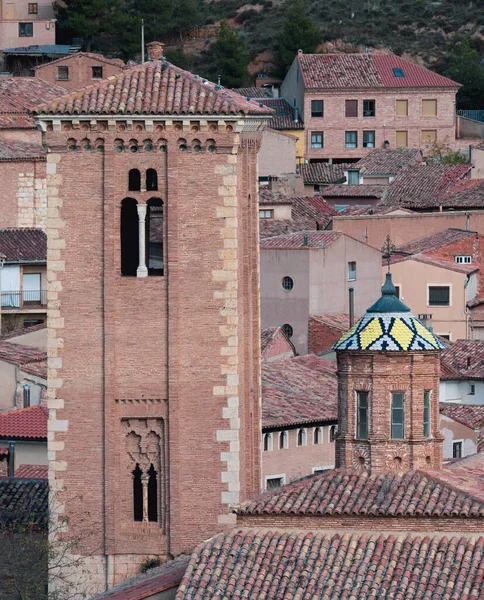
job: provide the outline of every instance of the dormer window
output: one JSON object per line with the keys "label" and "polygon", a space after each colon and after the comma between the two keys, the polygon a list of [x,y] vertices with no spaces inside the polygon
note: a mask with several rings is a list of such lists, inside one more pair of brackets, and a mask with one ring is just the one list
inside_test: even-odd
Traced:
{"label": "dormer window", "polygon": [[400,68],[393,68],[393,71],[394,77],[401,78],[405,77],[403,70]]}

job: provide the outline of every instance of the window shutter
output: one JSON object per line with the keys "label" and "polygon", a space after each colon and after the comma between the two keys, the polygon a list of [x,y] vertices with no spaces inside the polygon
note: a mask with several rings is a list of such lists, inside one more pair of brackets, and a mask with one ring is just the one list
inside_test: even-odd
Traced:
{"label": "window shutter", "polygon": [[401,117],[404,116],[408,116],[408,100],[396,100],[396,115]]}
{"label": "window shutter", "polygon": [[399,147],[407,147],[408,145],[408,135],[407,131],[396,131],[396,146]]}
{"label": "window shutter", "polygon": [[422,100],[422,116],[436,116],[437,114],[437,100]]}
{"label": "window shutter", "polygon": [[447,286],[434,286],[429,288],[429,304],[432,305],[448,306],[450,302],[450,288]]}
{"label": "window shutter", "polygon": [[346,100],[345,103],[345,116],[348,117],[357,117],[358,115],[358,101],[356,100]]}

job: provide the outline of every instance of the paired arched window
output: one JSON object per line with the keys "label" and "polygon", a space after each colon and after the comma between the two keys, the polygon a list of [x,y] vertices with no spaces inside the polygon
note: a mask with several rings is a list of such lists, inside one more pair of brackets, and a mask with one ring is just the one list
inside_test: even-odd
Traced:
{"label": "paired arched window", "polygon": [[[146,170],[145,181],[145,187],[146,191],[158,191],[158,179],[157,172],[154,168],[150,168]],[[129,171],[128,182],[128,187],[129,191],[142,191],[141,184],[141,172],[137,169],[132,169]]]}
{"label": "paired arched window", "polygon": [[128,187],[129,191],[140,191],[141,189],[141,174],[139,170],[137,169],[131,169],[129,172],[129,176]]}
{"label": "paired arched window", "polygon": [[148,275],[163,275],[164,266],[163,251],[163,232],[164,228],[163,217],[163,203],[161,199],[155,198],[149,200],[147,205],[146,224],[147,261],[148,271]]}
{"label": "paired arched window", "polygon": [[121,208],[121,273],[125,276],[136,276],[139,263],[139,230],[137,204],[136,200],[130,198],[126,198],[122,201]]}
{"label": "paired arched window", "polygon": [[151,168],[146,171],[146,190],[149,191],[157,191],[158,189],[158,182],[157,171]]}
{"label": "paired arched window", "polygon": [[[134,521],[147,521],[154,522],[158,521],[158,487],[157,474],[152,464],[150,466],[146,474],[144,475],[138,463],[132,473],[133,477],[133,515]],[[143,513],[147,507],[147,514]]]}
{"label": "paired arched window", "polygon": [[313,443],[314,445],[318,445],[323,443],[323,434],[322,427],[315,427],[313,433]]}

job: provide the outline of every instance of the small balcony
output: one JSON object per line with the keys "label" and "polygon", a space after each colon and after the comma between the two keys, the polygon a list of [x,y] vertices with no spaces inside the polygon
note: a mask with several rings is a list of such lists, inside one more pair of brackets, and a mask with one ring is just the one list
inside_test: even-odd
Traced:
{"label": "small balcony", "polygon": [[46,310],[47,306],[47,290],[26,290],[22,291],[1,291],[1,311],[31,311]]}

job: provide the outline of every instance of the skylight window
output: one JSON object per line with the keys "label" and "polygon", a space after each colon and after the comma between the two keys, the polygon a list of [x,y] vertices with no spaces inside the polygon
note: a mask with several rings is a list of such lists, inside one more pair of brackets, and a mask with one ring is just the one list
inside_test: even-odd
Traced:
{"label": "skylight window", "polygon": [[403,70],[400,68],[393,68],[393,71],[394,77],[405,77]]}

